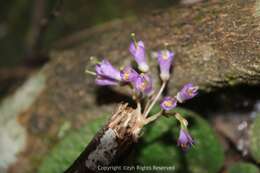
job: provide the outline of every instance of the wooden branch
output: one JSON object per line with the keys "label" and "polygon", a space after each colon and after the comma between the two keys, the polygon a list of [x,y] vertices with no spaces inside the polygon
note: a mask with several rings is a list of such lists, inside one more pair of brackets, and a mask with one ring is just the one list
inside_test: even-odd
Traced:
{"label": "wooden branch", "polygon": [[103,166],[107,166],[119,163],[121,158],[128,152],[131,147],[133,143],[137,141],[139,134],[143,126],[144,119],[140,119],[141,115],[139,110],[128,107],[126,103],[125,105],[120,105],[116,112],[111,118],[108,123],[104,127],[104,128],[99,131],[88,145],[78,158],[71,166],[65,173],[84,173],[99,172],[99,168]]}

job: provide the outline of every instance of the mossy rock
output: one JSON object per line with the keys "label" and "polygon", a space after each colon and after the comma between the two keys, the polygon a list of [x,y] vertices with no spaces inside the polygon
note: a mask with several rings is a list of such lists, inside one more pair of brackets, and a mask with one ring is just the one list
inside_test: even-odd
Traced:
{"label": "mossy rock", "polygon": [[240,162],[236,163],[232,165],[228,168],[227,173],[260,173],[259,169],[254,165],[250,163],[243,162]]}
{"label": "mossy rock", "polygon": [[249,135],[250,133],[250,152],[253,158],[259,163],[260,163],[260,113],[259,113],[254,121],[250,128]]}
{"label": "mossy rock", "polygon": [[84,127],[67,135],[61,142],[57,144],[54,148],[43,161],[40,167],[38,172],[41,173],[60,173],[64,171],[68,168],[84,149],[89,142],[96,133],[104,123],[105,123],[106,119],[105,117],[101,117],[89,123]]}

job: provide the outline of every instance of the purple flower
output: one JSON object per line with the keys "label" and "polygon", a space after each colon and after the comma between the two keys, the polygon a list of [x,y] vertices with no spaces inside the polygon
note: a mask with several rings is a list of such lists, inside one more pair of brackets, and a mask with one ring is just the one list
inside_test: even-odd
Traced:
{"label": "purple flower", "polygon": [[132,67],[128,66],[126,67],[120,72],[121,78],[123,81],[128,82],[133,82],[137,79],[139,75]]}
{"label": "purple flower", "polygon": [[177,100],[175,98],[167,96],[166,98],[165,96],[160,104],[160,107],[164,110],[168,111],[176,107],[177,103]]}
{"label": "purple flower", "polygon": [[198,86],[193,86],[193,84],[191,83],[189,83],[185,85],[184,86],[181,90],[181,91],[178,92],[176,97],[178,101],[182,103],[183,102],[187,100],[192,98],[198,94]]}
{"label": "purple flower", "polygon": [[106,77],[107,78],[114,79],[119,81],[121,80],[120,71],[119,71],[112,66],[108,60],[104,59],[103,58],[102,62],[96,65],[96,72],[98,76]]}
{"label": "purple flower", "polygon": [[113,79],[107,78],[97,77],[95,81],[97,85],[103,86],[112,85],[118,85],[118,81],[117,81]]}
{"label": "purple flower", "polygon": [[102,62],[96,65],[96,72],[97,76],[96,83],[98,85],[114,85],[119,84],[117,83],[122,80],[121,79],[120,71],[119,71],[112,66],[105,58]]}
{"label": "purple flower", "polygon": [[131,54],[132,54],[135,59],[136,63],[137,62],[139,70],[141,70],[143,72],[147,72],[149,69],[149,67],[146,61],[145,49],[144,44],[142,41],[138,41],[136,44],[133,42],[130,43],[130,45],[129,50]]}
{"label": "purple flower", "polygon": [[186,129],[181,128],[179,135],[178,142],[177,140],[177,145],[181,147],[183,151],[187,151],[194,143],[194,141],[189,133]]}
{"label": "purple flower", "polygon": [[160,72],[160,77],[163,81],[167,81],[169,79],[170,75],[170,70],[172,63],[174,55],[174,52],[172,52],[167,50],[163,50],[158,52],[158,61],[160,68],[161,74]]}
{"label": "purple flower", "polygon": [[148,95],[152,94],[153,90],[152,84],[152,80],[150,76],[146,74],[140,74],[135,81],[135,88],[137,92],[140,92],[145,94]]}

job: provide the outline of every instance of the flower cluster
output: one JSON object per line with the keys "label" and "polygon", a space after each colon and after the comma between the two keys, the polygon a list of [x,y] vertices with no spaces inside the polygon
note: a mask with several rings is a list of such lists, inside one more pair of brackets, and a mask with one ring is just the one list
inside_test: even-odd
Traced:
{"label": "flower cluster", "polygon": [[[116,69],[107,59],[103,59],[102,61],[97,63],[95,68],[96,72],[87,72],[96,75],[96,84],[102,86],[112,86],[116,85],[125,86],[129,86],[133,90],[134,96],[133,98],[136,100],[138,108],[140,106],[140,114],[145,121],[145,125],[157,119],[166,111],[169,111],[176,107],[178,103],[182,103],[192,98],[197,95],[198,91],[198,87],[190,83],[184,85],[182,89],[174,96],[167,96],[162,99],[160,103],[161,111],[155,115],[149,116],[150,111],[160,98],[164,90],[166,85],[170,78],[170,73],[172,66],[175,53],[167,49],[159,50],[157,53],[157,58],[158,64],[160,71],[160,78],[162,82],[161,86],[157,92],[154,87],[153,80],[150,73],[150,68],[147,60],[148,58],[146,53],[145,46],[143,41],[136,41],[133,34],[133,40],[130,44],[129,49],[130,54],[132,55],[137,65],[137,70],[129,65],[125,67],[120,70]],[[180,147],[186,150],[192,146],[194,142],[189,133],[187,127],[188,124],[186,120],[178,114],[176,117],[179,121],[181,125],[179,137],[177,142]],[[144,102],[145,106],[140,104]],[[141,102],[142,98],[145,101]]]}

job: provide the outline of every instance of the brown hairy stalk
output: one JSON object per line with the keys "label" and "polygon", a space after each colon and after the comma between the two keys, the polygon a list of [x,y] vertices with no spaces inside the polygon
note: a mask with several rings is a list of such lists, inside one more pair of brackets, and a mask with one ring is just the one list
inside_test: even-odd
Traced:
{"label": "brown hairy stalk", "polygon": [[139,108],[135,109],[130,107],[126,104],[121,104],[105,126],[94,136],[92,140],[78,158],[64,173],[82,173],[99,172],[99,169],[103,166],[109,166],[114,164],[118,164],[121,157],[127,153],[131,147],[133,143],[137,141],[140,132],[144,125],[144,119],[141,113]]}

